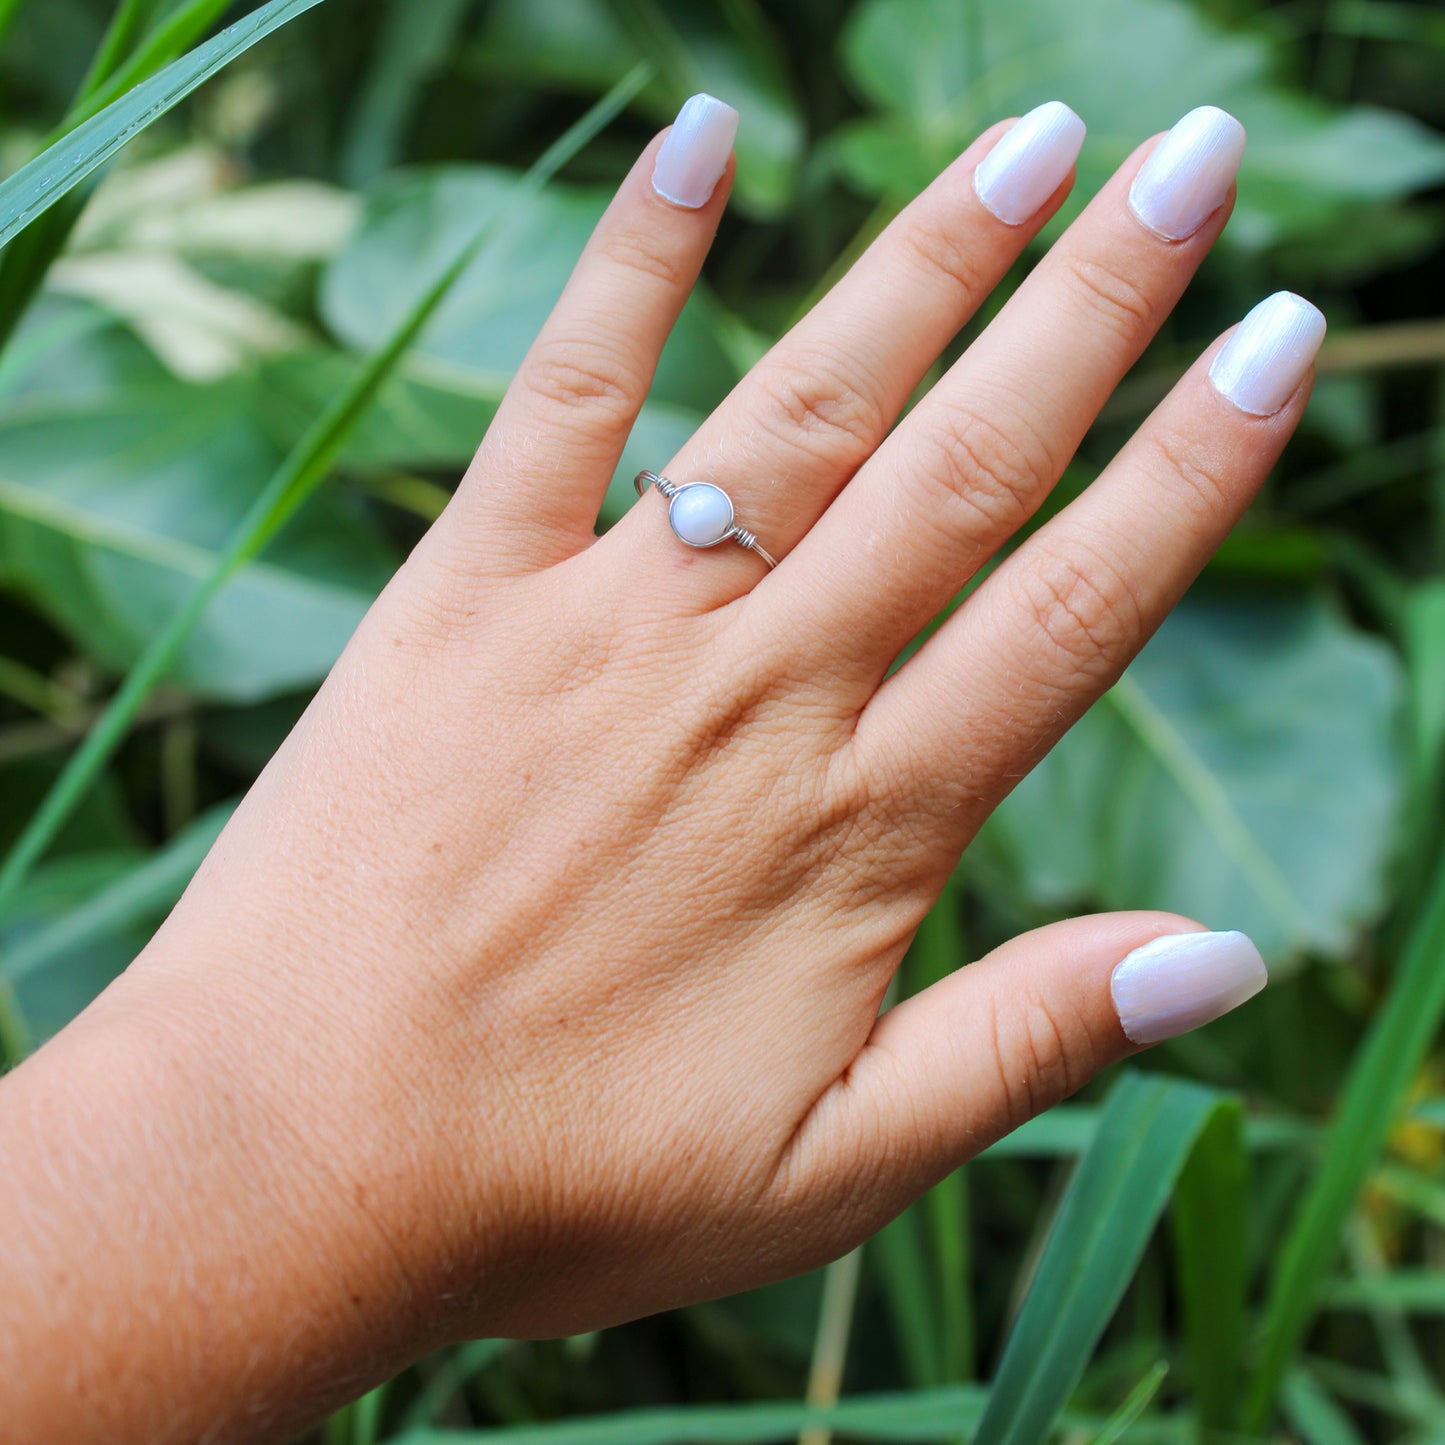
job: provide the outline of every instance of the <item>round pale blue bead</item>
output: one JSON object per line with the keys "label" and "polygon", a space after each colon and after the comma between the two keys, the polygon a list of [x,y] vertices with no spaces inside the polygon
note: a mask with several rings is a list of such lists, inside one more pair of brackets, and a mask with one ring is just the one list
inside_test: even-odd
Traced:
{"label": "round pale blue bead", "polygon": [[733,523],[733,509],[730,499],[722,489],[712,484],[703,482],[689,484],[680,488],[671,500],[669,507],[669,521],[676,536],[686,544],[696,547],[709,547],[721,542],[729,533]]}

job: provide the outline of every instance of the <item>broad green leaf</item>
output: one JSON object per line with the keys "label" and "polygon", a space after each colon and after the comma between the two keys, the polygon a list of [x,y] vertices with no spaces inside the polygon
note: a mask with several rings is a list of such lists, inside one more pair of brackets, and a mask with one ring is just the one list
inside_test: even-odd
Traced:
{"label": "broad green leaf", "polygon": [[[466,269],[420,337],[411,358],[411,374],[458,387],[479,385],[498,397],[550,313],[611,194],[554,184],[536,196],[519,195],[520,173],[492,167],[454,166],[402,172],[386,177],[369,193],[359,226],[325,273],[321,293],[322,316],[339,339],[358,352],[375,346],[415,302],[441,258],[452,255],[480,216],[499,207],[511,207],[516,215],[506,232]],[[736,373],[714,335],[707,316],[708,299],[701,290],[682,315],[665,348],[652,392],[654,400],[697,410],[710,409],[736,379]]]}
{"label": "broad green leaf", "polygon": [[1182,0],[1094,0],[1084,24],[1074,0],[980,0],[964,7],[951,0],[865,0],[844,35],[843,65],[879,115],[852,125],[837,138],[841,159],[856,185],[899,200],[919,191],[987,124],[1054,98],[1070,103],[1090,126],[1071,210],[1094,192],[1135,146],[1197,104],[1217,104],[1234,112],[1253,135],[1240,175],[1238,205],[1225,238],[1257,247],[1288,237],[1317,239],[1326,229],[1358,230],[1362,209],[1431,185],[1445,175],[1445,141],[1405,116],[1360,108],[1340,113],[1277,87],[1269,43],[1260,35],[1221,32]]}
{"label": "broad green leaf", "polygon": [[[340,459],[352,470],[367,472],[422,468],[450,470],[458,477],[476,449],[505,390],[505,379],[454,370],[443,371],[424,361],[403,363],[348,438]],[[299,439],[316,408],[354,378],[360,365],[353,356],[310,348],[274,358],[258,368],[257,414],[277,437]],[[603,521],[611,525],[636,501],[631,479],[641,468],[655,469],[676,454],[701,424],[704,411],[655,400],[647,402],[633,426],[602,508]]]}
{"label": "broad green leaf", "polygon": [[1236,1107],[1227,1097],[1186,1082],[1125,1072],[1110,1092],[1094,1142],[1074,1175],[997,1369],[986,1409],[970,1445],[1035,1445],[1044,1440],[1077,1383],[1102,1332],[1129,1283],[1178,1176],[1199,1139],[1221,1109]]}
{"label": "broad green leaf", "polygon": [[[344,446],[345,440],[461,274],[503,227],[511,208],[486,213],[351,384],[330,403],[270,477],[185,600],[145,648],[0,865],[0,906],[15,892],[101,775],[147,698],[175,663],[202,618],[229,581],[271,543],[325,479]],[[650,76],[646,66],[639,66],[546,149],[523,178],[522,201],[534,195],[628,103]]]}
{"label": "broad green leaf", "polygon": [[[256,422],[250,390],[242,386],[188,387],[175,383],[44,405],[31,400],[0,415],[0,584],[21,591],[99,665],[111,671],[128,667],[215,564],[226,539],[276,468],[282,453]],[[246,702],[312,683],[324,675],[395,566],[395,557],[368,525],[335,498],[320,498],[297,519],[264,560],[251,564],[218,598],[179,652],[170,677],[204,697]]]}
{"label": "broad green leaf", "polygon": [[[20,999],[28,1018],[40,1017],[39,998],[53,981],[49,974],[90,969],[90,959],[119,942],[126,963],[141,940],[175,903],[233,811],[233,803],[210,810],[162,848],[140,860],[124,854],[102,859],[102,873],[93,879],[88,876],[73,893],[62,891],[63,907],[42,923],[35,917],[18,923],[0,921],[0,983],[21,984]],[[44,894],[45,878],[41,876],[27,893],[29,899]]]}
{"label": "broad green leaf", "polygon": [[1320,598],[1265,593],[1225,601],[1187,600],[1119,683],[1022,783],[987,826],[980,840],[986,856],[1042,907],[1164,908],[1248,932],[1271,961],[1308,949],[1340,954],[1379,907],[1402,779],[1397,737],[1401,699],[1398,664],[1387,647],[1349,626]]}
{"label": "broad green leaf", "polygon": [[317,5],[322,0],[272,0],[148,80],[134,87],[0,184],[0,246],[4,246],[26,226],[111,159],[133,139],[216,73],[271,33]]}
{"label": "broad green leaf", "polygon": [[496,0],[489,6],[476,51],[477,62],[509,84],[527,80],[547,87],[562,84],[589,90],[605,89],[641,57],[652,61],[659,75],[640,100],[658,126],[668,124],[683,101],[695,91],[710,91],[740,110],[734,204],[761,217],[779,214],[791,198],[804,148],[803,121],[766,9],[754,0],[732,0],[726,5],[659,5],[653,0],[552,0]]}
{"label": "broad green leaf", "polygon": [[1445,856],[1437,856],[1433,880],[1396,970],[1384,1004],[1374,1016],[1363,1045],[1354,1058],[1315,1173],[1274,1253],[1260,1335],[1260,1360],[1248,1394],[1244,1418],[1245,1427],[1258,1431],[1268,1423],[1280,1385],[1295,1360],[1317,1305],[1317,1293],[1338,1253],[1342,1231],[1401,1111],[1404,1099],[1445,1013]]}

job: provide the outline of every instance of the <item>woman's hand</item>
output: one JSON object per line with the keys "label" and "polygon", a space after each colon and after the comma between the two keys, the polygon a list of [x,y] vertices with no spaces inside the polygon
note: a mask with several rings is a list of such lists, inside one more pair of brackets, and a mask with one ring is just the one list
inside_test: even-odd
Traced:
{"label": "woman's hand", "polygon": [[1264,983],[1249,941],[1159,913],[1075,919],[1019,939],[879,1017],[880,1002],[912,936],[987,814],[1128,664],[1245,508],[1299,419],[1323,322],[1304,301],[1277,296],[1204,356],[1091,487],[1008,556],[904,667],[888,675],[900,653],[1031,515],[1226,223],[1244,133],[1220,111],[1197,112],[1132,155],[959,361],[890,432],[929,367],[1067,195],[1083,125],[1059,104],[989,130],[890,226],[830,294],[757,365],[665,471],[675,482],[714,481],[779,566],[736,544],[684,547],[653,492],[599,541],[593,523],[664,342],[698,272],[726,199],[733,112],[698,98],[628,177],[516,379],[453,503],[369,614],[306,716],[258,782],[167,925],[124,980],[9,1083],[83,1078],[106,1122],[88,1151],[71,1148],[77,1097],[32,1110],[56,1198],[90,1200],[129,1352],[48,1275],[44,1297],[68,1302],[81,1380],[123,1395],[146,1319],[168,1321],[160,1357],[177,1439],[200,1420],[245,1433],[248,1408],[303,1415],[446,1338],[574,1332],[815,1267],[861,1241],[942,1175],[1130,1050],[1213,1017]]}

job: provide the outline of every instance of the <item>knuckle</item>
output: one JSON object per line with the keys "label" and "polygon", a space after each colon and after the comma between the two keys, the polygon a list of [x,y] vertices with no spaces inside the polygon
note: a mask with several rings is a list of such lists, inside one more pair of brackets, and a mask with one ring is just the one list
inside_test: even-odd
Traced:
{"label": "knuckle", "polygon": [[1068,275],[1082,296],[1091,315],[1102,321],[1123,338],[1133,339],[1142,331],[1152,332],[1158,320],[1156,303],[1148,290],[1115,265],[1089,256],[1072,255],[1065,258]]}
{"label": "knuckle", "polygon": [[1011,532],[1033,512],[1040,488],[1053,475],[1053,461],[1032,427],[1012,420],[1007,427],[975,411],[943,413],[924,442],[924,451],[934,459],[922,472],[939,493],[962,536],[994,536],[1001,532]]}
{"label": "knuckle", "polygon": [[995,997],[992,1005],[994,1045],[1005,1128],[1010,1132],[1073,1093],[1084,1080],[1079,1075],[1074,1022],[1063,1019],[1058,1009],[1030,986],[1010,994],[1006,1001]]}
{"label": "knuckle", "polygon": [[635,370],[613,350],[590,341],[569,338],[565,341],[539,342],[527,360],[523,375],[530,394],[549,404],[569,408],[586,407],[590,412],[619,421],[630,420],[640,394]]}
{"label": "knuckle", "polygon": [[1132,588],[1113,566],[1095,553],[1079,557],[1045,551],[1024,574],[1025,604],[1029,616],[1053,652],[1070,660],[1088,676],[1108,676],[1143,632],[1142,608]]}
{"label": "knuckle", "polygon": [[949,283],[965,296],[977,296],[987,289],[981,269],[979,250],[965,244],[961,232],[956,232],[942,225],[922,223],[910,227],[903,232],[902,242],[906,252],[925,273]]}
{"label": "knuckle", "polygon": [[1147,440],[1162,471],[1179,479],[1199,503],[1202,511],[1207,514],[1216,514],[1229,495],[1228,479],[1212,447],[1200,438],[1188,436],[1175,427],[1164,427],[1147,433]]}
{"label": "knuckle", "polygon": [[658,280],[671,289],[681,289],[690,286],[692,271],[682,256],[660,244],[655,236],[623,230],[599,239],[599,252],[604,259],[628,272]]}
{"label": "knuckle", "polygon": [[877,396],[881,393],[863,377],[858,385],[839,370],[837,362],[814,354],[788,357],[785,363],[770,367],[758,379],[764,402],[757,412],[772,435],[833,467],[855,469],[872,451],[888,426]]}

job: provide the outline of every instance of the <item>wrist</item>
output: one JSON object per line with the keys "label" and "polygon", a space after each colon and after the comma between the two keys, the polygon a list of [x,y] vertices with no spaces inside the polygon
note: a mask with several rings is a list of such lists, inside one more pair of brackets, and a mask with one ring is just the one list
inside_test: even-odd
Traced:
{"label": "wrist", "polygon": [[[425,1257],[425,1240],[397,1236],[417,1220],[406,1163],[377,1166],[394,1147],[380,1118],[368,1133],[346,1111],[361,1104],[355,1078],[318,1092],[304,1071],[329,1062],[309,1063],[278,1024],[267,1033],[236,990],[204,987],[163,953],[147,956],[70,1027],[6,1080],[1,1110],[9,1175],[0,1193],[0,1216],[18,1247],[23,1277],[0,1326],[33,1398],[24,1402],[41,1438],[89,1438],[99,1407],[111,1439],[222,1438],[301,1425],[388,1375],[435,1342],[409,1268],[408,1249]],[[22,1339],[13,1321],[45,1319],[46,1337]],[[84,1429],[65,1412],[86,1409]],[[45,1307],[27,1311],[25,1294]]]}

